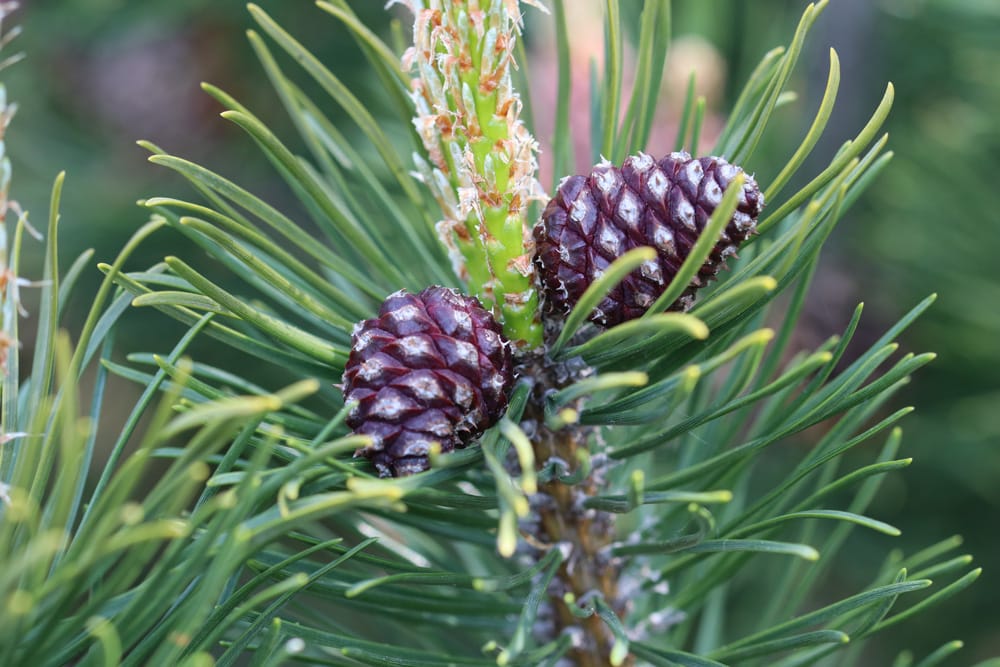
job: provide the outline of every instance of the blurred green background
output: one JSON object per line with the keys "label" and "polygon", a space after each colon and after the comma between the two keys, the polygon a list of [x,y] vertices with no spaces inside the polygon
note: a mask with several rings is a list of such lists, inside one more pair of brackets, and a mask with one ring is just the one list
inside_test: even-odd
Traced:
{"label": "blurred green background", "polygon": [[[798,114],[751,164],[765,183],[802,136],[826,84],[829,46],[836,48],[843,68],[838,103],[810,173],[863,125],[888,81],[895,83],[895,105],[886,127],[895,160],[844,219],[829,242],[802,322],[805,341],[813,344],[843,326],[856,302],[866,302],[859,344],[868,345],[911,306],[931,292],[940,295],[934,307],[903,335],[904,347],[916,352],[934,351],[939,357],[894,399],[897,406],[915,405],[918,411],[903,421],[903,454],[916,459],[905,474],[888,477],[873,512],[904,531],[899,541],[908,553],[951,534],[963,534],[966,549],[985,570],[980,582],[930,615],[899,626],[877,642],[929,651],[947,639],[965,639],[966,645],[955,664],[968,664],[1000,653],[1000,473],[1000,229],[1000,190],[994,182],[1000,163],[1000,3],[994,0],[833,0],[815,26],[797,88],[802,94],[791,110]],[[709,2],[674,3],[680,15],[678,31],[703,35],[723,53],[728,69],[726,92],[730,100],[766,48],[783,42],[805,3],[767,0],[753,3]],[[848,586],[862,585],[881,559],[885,541],[857,535],[851,552],[856,568],[840,563]]]}
{"label": "blurred green background", "polygon": [[[943,606],[877,640],[885,645],[903,644],[925,652],[954,637],[967,640],[960,663],[1000,653],[1000,450],[1000,190],[994,182],[1000,167],[1000,5],[996,0],[835,0],[818,23],[798,72],[799,99],[788,107],[750,166],[765,183],[800,140],[825,87],[829,46],[839,51],[843,73],[838,105],[811,172],[866,121],[889,79],[896,84],[896,104],[888,125],[895,160],[844,221],[829,246],[803,321],[802,346],[811,345],[843,327],[857,302],[867,302],[860,344],[868,343],[926,294],[937,291],[940,300],[903,338],[909,350],[938,352],[939,357],[895,401],[920,408],[904,422],[904,452],[917,460],[906,474],[890,477],[872,515],[901,527],[904,537],[892,543],[910,552],[957,532],[985,571],[980,583]],[[29,58],[3,74],[9,94],[21,107],[6,140],[14,166],[13,197],[44,221],[50,184],[58,170],[67,169],[61,248],[67,263],[85,248],[95,248],[95,260],[110,261],[125,238],[146,219],[133,202],[144,196],[188,193],[177,177],[148,165],[135,139],[147,138],[175,153],[236,176],[244,186],[275,202],[289,199],[251,143],[234,128],[216,118],[217,106],[197,86],[202,80],[216,83],[283,130],[283,118],[243,35],[251,22],[240,0],[33,0],[16,16],[25,33],[15,43]],[[786,0],[681,0],[674,2],[676,35],[701,36],[679,42],[676,60],[690,67],[711,58],[713,65],[701,73],[709,98],[709,117],[723,113],[762,53],[789,38],[805,3]],[[303,0],[264,0],[260,4],[368,100],[377,99],[378,81],[366,74],[350,40],[335,21]],[[859,535],[840,570],[849,589],[868,583],[889,541]],[[166,347],[173,332],[161,317],[133,318],[127,333],[149,350]],[[152,264],[167,254],[196,252],[174,236],[162,235],[133,261],[135,267]],[[351,5],[380,32],[388,28],[382,0],[359,0]],[[638,5],[637,0],[624,0],[625,18]],[[100,278],[95,268],[87,272],[91,286]]]}

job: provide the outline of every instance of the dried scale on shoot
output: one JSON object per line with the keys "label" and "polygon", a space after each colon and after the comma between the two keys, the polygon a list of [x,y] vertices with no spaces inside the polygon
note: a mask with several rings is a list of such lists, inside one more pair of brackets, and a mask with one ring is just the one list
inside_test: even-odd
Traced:
{"label": "dried scale on shoot", "polygon": [[414,43],[403,56],[404,69],[413,72],[412,97],[417,114],[414,121],[426,153],[413,155],[419,175],[432,191],[444,217],[437,225],[440,238],[447,248],[455,270],[488,308],[496,305],[508,337],[531,347],[541,342],[532,261],[533,245],[527,214],[530,202],[545,197],[536,177],[538,144],[520,119],[522,102],[512,83],[515,43],[520,37],[521,16],[518,2],[469,2],[398,0],[414,14]]}

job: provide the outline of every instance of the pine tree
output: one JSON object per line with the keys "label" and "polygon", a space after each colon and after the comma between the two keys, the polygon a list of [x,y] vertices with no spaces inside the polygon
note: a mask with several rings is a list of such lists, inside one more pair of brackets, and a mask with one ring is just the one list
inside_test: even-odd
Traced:
{"label": "pine tree", "polygon": [[[552,0],[551,11],[516,0],[409,0],[415,40],[405,54],[360,23],[345,0],[320,0],[317,13],[345,25],[366,57],[404,132],[391,134],[360,97],[256,5],[249,40],[306,153],[301,156],[250,109],[216,86],[204,85],[286,182],[310,219],[284,212],[221,174],[145,142],[152,162],[185,177],[201,195],[197,202],[157,196],[141,202],[151,216],[111,263],[76,342],[57,329],[88,253],[59,275],[57,244],[61,174],[53,190],[31,378],[19,383],[18,293],[26,216],[3,239],[4,281],[0,547],[0,665],[206,665],[303,663],[341,665],[862,665],[864,640],[960,591],[979,576],[951,538],[907,557],[891,552],[868,586],[831,600],[823,585],[841,562],[844,541],[855,527],[894,536],[896,529],[865,514],[883,479],[911,463],[898,455],[906,409],[888,412],[887,402],[932,354],[895,355],[897,338],[934,300],[923,300],[856,359],[844,358],[863,309],[816,350],[793,350],[791,337],[822,247],[842,214],[890,162],[881,128],[892,101],[891,85],[867,124],[811,178],[799,173],[831,114],[841,73],[832,51],[827,89],[811,127],[778,175],[755,174],[766,206],[728,272],[714,272],[746,194],[743,175],[734,177],[703,211],[676,270],[644,311],[611,321],[592,318],[595,307],[658,256],[640,242],[594,274],[567,308],[544,308],[531,228],[559,183],[539,184],[522,30],[553,20],[557,54],[567,54],[566,2]],[[638,40],[635,85],[627,100],[621,92],[623,33],[616,0],[608,0],[606,63],[592,106],[601,133],[595,149],[616,167],[647,148],[670,31],[669,1],[645,0]],[[420,465],[367,460],[380,443],[354,410],[372,396],[350,393],[364,369],[359,349],[387,331],[380,345],[403,345],[388,379],[369,391],[408,391],[406,402],[378,413],[383,422],[417,431],[418,399],[490,413],[470,430],[407,451]],[[807,34],[826,3],[808,6],[788,47],[769,51],[748,81],[713,149],[686,164],[736,165],[752,175],[756,145],[770,131]],[[132,308],[157,310],[188,327],[171,351],[115,360],[114,329]],[[144,389],[93,488],[87,485],[108,374],[138,382]],[[126,270],[132,251],[166,233],[182,234],[233,275],[232,288],[209,279],[196,258],[167,257],[154,267]],[[209,337],[293,379],[283,390],[259,387],[234,370],[185,356],[194,340]],[[568,70],[561,68],[553,147],[557,178],[570,163]],[[497,372],[463,394],[451,372],[489,357]],[[698,100],[686,100],[691,119],[677,138],[677,151],[701,145]],[[494,336],[510,358],[459,332],[463,314]],[[149,489],[142,482],[154,458],[170,463]],[[96,366],[96,386],[84,401],[79,375]],[[354,127],[337,127],[323,109],[341,106]],[[961,646],[950,641],[920,664],[935,665]],[[426,356],[408,336],[438,337]],[[682,296],[689,311],[667,311]],[[802,435],[822,423],[822,436]]]}

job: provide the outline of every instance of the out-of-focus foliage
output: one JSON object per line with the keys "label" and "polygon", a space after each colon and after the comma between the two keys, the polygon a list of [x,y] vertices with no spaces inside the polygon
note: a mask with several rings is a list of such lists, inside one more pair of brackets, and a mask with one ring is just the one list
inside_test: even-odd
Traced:
{"label": "out-of-focus foliage", "polygon": [[940,292],[940,301],[909,340],[939,353],[939,360],[915,381],[907,399],[921,406],[910,436],[916,463],[912,475],[906,479],[893,520],[916,542],[942,530],[965,533],[968,550],[987,566],[981,588],[963,602],[949,605],[935,623],[982,629],[973,647],[983,654],[1000,646],[1000,611],[995,603],[1000,589],[1000,548],[994,527],[1000,524],[1000,331],[1000,192],[995,183],[1000,161],[1000,3],[938,0],[926,2],[887,2],[878,18],[883,67],[897,83],[900,95],[890,128],[898,156],[853,223],[852,249],[861,262],[874,269],[863,287],[869,300],[883,309],[907,301],[919,293]]}
{"label": "out-of-focus foliage", "polygon": [[[113,255],[141,217],[133,202],[153,191],[164,192],[163,175],[146,163],[147,153],[134,143],[144,137],[213,165],[234,165],[256,190],[270,193],[276,191],[268,168],[246,158],[254,150],[239,141],[239,133],[214,120],[223,109],[198,86],[202,81],[226,83],[228,89],[259,108],[272,107],[278,130],[287,122],[278,111],[278,103],[265,87],[244,33],[251,24],[243,0],[203,2],[199,0],[55,0],[23,3],[15,18],[23,30],[15,45],[28,56],[6,75],[9,96],[18,101],[17,132],[11,135],[7,151],[17,166],[17,198],[26,209],[44,212],[53,174],[65,168],[69,176],[63,202],[71,222],[60,239],[67,258],[90,246],[99,258]],[[342,66],[346,83],[378,103],[380,86],[367,78],[364,69],[351,65],[361,61],[353,42],[337,22],[316,22],[312,3],[265,0],[260,4],[297,34],[317,45],[317,57]],[[383,26],[388,19],[381,2],[362,2],[356,12],[368,25]],[[156,250],[140,248],[137,262],[151,262],[170,249],[161,247]],[[84,288],[93,288],[100,277],[95,270],[82,276]],[[191,250],[178,236],[166,241]],[[69,314],[81,317],[85,307],[78,304]]]}

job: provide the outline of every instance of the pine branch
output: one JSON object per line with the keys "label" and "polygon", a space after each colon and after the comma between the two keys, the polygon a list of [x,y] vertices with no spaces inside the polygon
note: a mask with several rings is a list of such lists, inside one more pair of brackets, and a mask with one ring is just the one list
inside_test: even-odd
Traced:
{"label": "pine branch", "polygon": [[[950,539],[906,559],[892,553],[867,586],[827,599],[846,539],[858,526],[890,538],[899,532],[869,509],[884,479],[907,468],[899,423],[911,409],[888,410],[888,401],[933,354],[897,354],[899,336],[934,300],[925,299],[853,360],[846,356],[862,315],[860,305],[841,333],[811,350],[795,350],[793,334],[824,245],[846,210],[889,163],[881,130],[893,99],[891,85],[862,130],[810,178],[801,172],[833,114],[841,70],[833,52],[825,94],[802,141],[773,178],[751,176],[758,145],[783,125],[780,113],[802,49],[826,2],[808,6],[788,46],[767,53],[742,91],[714,150],[733,161],[675,153],[659,161],[645,155],[672,21],[668,2],[647,0],[642,7],[635,88],[625,91],[625,19],[617,2],[606,3],[606,66],[592,87],[598,145],[611,158],[575,183],[599,200],[604,185],[642,165],[675,165],[669,185],[732,168],[727,187],[684,194],[701,209],[686,226],[676,198],[654,221],[671,234],[669,245],[650,238],[589,273],[577,299],[562,311],[545,291],[527,204],[538,194],[531,120],[548,110],[523,105],[514,84],[534,77],[518,31],[550,19],[516,1],[411,0],[416,46],[404,60],[340,0],[319,3],[322,15],[346,26],[404,120],[416,115],[418,131],[387,125],[328,67],[255,5],[251,46],[299,137],[278,137],[265,117],[215,86],[205,86],[301,203],[320,235],[228,177],[144,142],[152,161],[193,184],[202,201],[155,197],[141,203],[152,215],[110,264],[75,346],[57,327],[89,254],[59,274],[58,227],[62,175],[53,188],[30,380],[20,384],[18,291],[27,220],[8,200],[9,164],[2,162],[0,210],[18,213],[12,238],[4,231],[2,438],[0,461],[0,598],[7,612],[0,630],[0,664],[282,664],[452,665],[812,664],[831,655],[840,664],[862,664],[862,641],[964,590],[980,573]],[[555,110],[557,175],[572,162],[568,6],[552,2],[560,98]],[[120,355],[114,332],[132,312],[156,318],[150,307],[186,326],[173,349]],[[110,375],[143,388],[103,465],[96,465],[97,428]],[[145,270],[125,270],[135,249],[174,232],[194,241],[232,280],[220,281],[194,257],[171,257]],[[610,317],[608,300],[660,271],[660,288],[634,316]],[[706,107],[691,87],[677,146],[703,145]],[[244,359],[237,368],[186,356],[207,337]],[[248,365],[269,366],[291,379],[278,390],[248,379]],[[321,91],[346,111],[355,128],[337,127],[309,91]],[[451,418],[436,438],[419,438],[436,411]],[[630,216],[620,189],[602,220]],[[960,647],[951,641],[923,659],[936,665]],[[428,287],[437,281],[482,296],[486,310],[464,294]],[[403,62],[414,65],[415,93],[408,99]],[[383,479],[396,456],[411,475]],[[764,601],[747,619],[738,612],[747,597]],[[674,248],[669,280],[662,280],[665,247]],[[79,379],[93,367],[96,387],[87,395]],[[864,454],[875,438],[885,439],[878,453]],[[11,113],[0,97],[4,132]],[[589,253],[599,240],[580,237]],[[783,196],[789,182],[807,184]]]}

